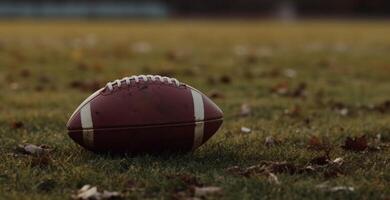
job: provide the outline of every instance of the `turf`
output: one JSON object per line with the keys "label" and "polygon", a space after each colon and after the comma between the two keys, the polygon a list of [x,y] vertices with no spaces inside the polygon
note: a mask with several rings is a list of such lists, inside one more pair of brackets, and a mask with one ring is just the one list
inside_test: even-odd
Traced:
{"label": "turf", "polygon": [[[129,199],[168,199],[177,197],[180,191],[188,192],[192,186],[185,179],[189,177],[195,179],[198,185],[222,187],[222,194],[205,198],[241,199],[390,199],[390,149],[390,113],[385,106],[381,113],[374,109],[390,98],[390,27],[388,22],[360,21],[309,21],[289,23],[266,21],[163,21],[124,21],[120,22],[104,21],[0,21],[0,199],[67,199],[84,184],[96,185],[103,190],[120,191]],[[211,95],[224,112],[224,124],[214,137],[192,154],[123,156],[97,155],[89,152],[76,145],[67,135],[65,124],[73,111],[95,88],[104,86],[106,82],[134,74],[161,74],[173,76]],[[313,135],[328,140],[332,147],[330,158],[342,157],[345,161],[338,176],[327,177],[322,173],[277,173],[280,185],[271,182],[263,175],[244,176],[233,174],[226,169],[235,165],[244,168],[266,161],[286,161],[295,165],[306,165],[312,158],[325,154],[308,148],[308,141]],[[380,150],[349,151],[341,148],[346,138],[365,135],[371,142],[378,134],[382,137]],[[23,143],[46,144],[53,148],[48,161],[40,162],[36,157],[17,153],[14,148]],[[315,186],[325,183],[332,186],[353,186],[354,191],[331,192]],[[248,116],[239,116],[241,104],[249,105],[251,111]],[[264,142],[268,135],[280,141],[277,145],[266,146]],[[252,128],[252,133],[240,133],[241,126]],[[307,88],[296,89],[302,82]],[[295,92],[286,94],[284,89]]]}

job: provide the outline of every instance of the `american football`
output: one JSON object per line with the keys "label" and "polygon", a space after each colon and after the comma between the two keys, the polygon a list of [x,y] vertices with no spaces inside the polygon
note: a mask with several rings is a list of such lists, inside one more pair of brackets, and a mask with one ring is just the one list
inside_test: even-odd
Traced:
{"label": "american football", "polygon": [[225,1],[101,0],[0,0],[0,200],[110,200],[114,199],[161,200],[251,200],[256,199],[284,200],[310,200],[347,199],[390,200],[390,0],[344,0],[330,1],[290,0],[233,0]]}
{"label": "american football", "polygon": [[125,78],[111,82],[88,97],[75,111],[70,118],[67,126],[69,136],[77,143],[87,149],[96,152],[154,153],[170,151],[183,152],[194,150],[208,140],[218,129],[222,125],[223,117],[222,110],[206,96],[199,91],[190,86],[180,82],[176,79],[157,75],[139,75]]}

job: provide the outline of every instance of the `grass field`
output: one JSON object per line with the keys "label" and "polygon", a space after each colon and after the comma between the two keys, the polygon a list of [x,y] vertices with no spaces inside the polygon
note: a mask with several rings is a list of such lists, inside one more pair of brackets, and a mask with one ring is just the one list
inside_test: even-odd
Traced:
{"label": "grass field", "polygon": [[[216,199],[390,199],[390,49],[390,27],[388,22],[358,21],[310,21],[288,24],[269,21],[165,21],[125,22],[13,21],[1,21],[0,29],[0,199],[67,199],[85,184],[97,186],[100,190],[119,191],[128,199],[182,199],[195,196],[194,188],[214,186],[222,189],[218,194],[207,194],[201,198]],[[134,74],[162,74],[172,76],[210,95],[224,112],[224,124],[214,137],[192,154],[153,156],[149,155],[129,156],[95,155],[78,146],[67,136],[65,124],[71,113],[89,94],[109,81]],[[45,156],[25,155],[14,149],[25,143],[48,145],[53,150]],[[347,137],[365,136],[361,141],[345,143]],[[251,133],[242,133],[241,127],[251,128]]]}

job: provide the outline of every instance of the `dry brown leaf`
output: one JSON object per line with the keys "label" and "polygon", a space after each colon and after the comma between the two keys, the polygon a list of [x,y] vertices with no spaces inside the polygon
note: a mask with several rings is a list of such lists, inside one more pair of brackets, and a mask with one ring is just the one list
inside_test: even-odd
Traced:
{"label": "dry brown leaf", "polygon": [[380,104],[375,106],[374,108],[380,112],[381,113],[386,113],[390,111],[390,100],[388,100],[384,101],[384,102]]}
{"label": "dry brown leaf", "polygon": [[329,157],[325,155],[326,156],[319,156],[314,158],[310,160],[310,163],[316,165],[322,165],[320,166],[326,165],[330,163]]}
{"label": "dry brown leaf", "polygon": [[14,129],[19,129],[24,127],[24,123],[20,121],[15,121],[11,123],[11,127]]}
{"label": "dry brown leaf", "polygon": [[21,145],[18,145],[17,150],[22,153],[27,154],[38,156],[40,156],[48,153],[52,151],[52,149],[46,145],[39,145],[39,146],[32,144],[25,144]]}
{"label": "dry brown leaf", "polygon": [[267,179],[270,183],[275,184],[280,184],[280,182],[277,176],[272,172],[269,170],[272,170],[272,168],[267,168],[267,166],[263,165],[259,164],[261,165],[255,165],[245,168],[247,169],[242,169],[238,166],[233,166],[226,169],[226,171],[232,174],[242,176],[249,177],[258,175],[267,177]]}
{"label": "dry brown leaf", "polygon": [[281,82],[271,88],[271,93],[273,93],[283,96],[295,98],[305,98],[307,95],[307,90],[306,92],[307,87],[307,84],[303,82],[298,84],[296,88],[290,88],[288,82]]}
{"label": "dry brown leaf", "polygon": [[266,162],[266,165],[269,170],[270,168],[270,172],[275,173],[286,173],[293,174],[297,172],[297,168],[294,164],[286,162]]}
{"label": "dry brown leaf", "polygon": [[298,83],[300,84],[294,89],[293,90],[290,94],[291,97],[305,97],[308,95],[306,94],[307,92],[306,93],[307,84],[303,82],[302,83]]}
{"label": "dry brown leaf", "polygon": [[284,112],[284,114],[293,118],[300,117],[302,112],[302,110],[300,106],[296,105],[290,109],[286,109]]}
{"label": "dry brown leaf", "polygon": [[272,87],[270,91],[272,92],[270,93],[274,93],[280,95],[287,95],[289,92],[289,84],[286,82],[283,82],[279,83]]}
{"label": "dry brown leaf", "polygon": [[251,166],[243,170],[242,174],[248,176],[252,174],[260,174],[265,172],[266,171],[277,174],[280,173],[286,173],[293,174],[297,172],[297,167],[293,164],[286,162],[263,161],[261,164]]}
{"label": "dry brown leaf", "polygon": [[224,84],[230,84],[232,81],[231,77],[227,75],[224,75],[220,77],[220,82]]}
{"label": "dry brown leaf", "polygon": [[360,137],[350,138],[352,137],[347,137],[342,148],[346,150],[357,151],[363,151],[367,149],[368,147],[368,143],[365,135],[364,135]]}
{"label": "dry brown leaf", "polygon": [[328,140],[326,139],[328,138],[323,138],[321,139],[314,135],[311,135],[309,139],[307,144],[308,146],[307,148],[311,150],[321,151],[325,151],[328,155],[332,148],[332,146]]}
{"label": "dry brown leaf", "polygon": [[342,116],[350,116],[356,111],[356,107],[351,106],[341,102],[330,101],[328,104],[329,104],[331,109],[335,112]]}

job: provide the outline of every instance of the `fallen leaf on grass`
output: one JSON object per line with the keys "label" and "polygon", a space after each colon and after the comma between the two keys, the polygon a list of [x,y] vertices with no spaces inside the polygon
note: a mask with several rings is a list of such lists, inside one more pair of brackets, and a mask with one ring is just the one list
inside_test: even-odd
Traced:
{"label": "fallen leaf on grass", "polygon": [[252,110],[249,104],[244,103],[244,104],[241,105],[239,114],[241,117],[245,117],[251,115],[252,111]]}
{"label": "fallen leaf on grass", "polygon": [[250,166],[245,168],[242,168],[238,166],[233,166],[226,169],[226,172],[235,175],[247,177],[259,176],[266,176],[270,182],[278,184],[279,181],[272,175],[283,173],[287,173],[291,175],[296,174],[308,173],[313,174],[313,173],[322,175],[326,178],[336,177],[340,175],[344,174],[341,166],[344,162],[342,158],[338,158],[332,161],[330,159],[327,155],[322,157],[320,156],[313,159],[306,165],[296,165],[285,161],[281,162],[269,161],[263,161],[259,164]]}
{"label": "fallen leaf on grass", "polygon": [[18,145],[18,148],[17,146],[16,151],[20,153],[29,155],[34,156],[31,158],[30,165],[33,167],[37,167],[35,166],[41,167],[45,167],[49,166],[52,162],[52,160],[50,156],[50,153],[52,150],[49,146],[45,145],[39,145],[39,146],[31,144],[26,144],[22,145]]}
{"label": "fallen leaf on grass", "polygon": [[24,123],[20,121],[15,121],[11,123],[11,127],[14,129],[24,128],[22,127],[24,127]]}
{"label": "fallen leaf on grass", "polygon": [[206,197],[210,196],[221,195],[223,191],[222,188],[214,186],[209,186],[207,187],[195,187],[194,190],[194,196],[197,197]]}
{"label": "fallen leaf on grass", "polygon": [[302,112],[302,110],[300,106],[296,105],[290,109],[286,109],[284,112],[284,114],[293,118],[300,117]]}
{"label": "fallen leaf on grass", "polygon": [[335,159],[331,162],[338,165],[339,165],[339,166],[343,164],[344,163],[344,159],[341,157],[339,157]]}
{"label": "fallen leaf on grass", "polygon": [[286,82],[282,82],[280,83],[279,83],[274,86],[270,89],[271,93],[273,93],[283,96],[288,94],[289,90],[289,84]]}
{"label": "fallen leaf on grass", "polygon": [[269,168],[266,166],[261,164],[259,165],[255,165],[242,169],[238,166],[233,166],[226,169],[227,172],[237,175],[242,176],[248,177],[260,175],[261,176],[265,176],[270,183],[275,184],[280,184],[278,177],[274,174],[278,172],[275,172],[271,171],[275,169],[271,168],[273,167]]}
{"label": "fallen leaf on grass", "polygon": [[72,195],[72,199],[81,200],[104,200],[119,199],[123,199],[123,195],[121,193],[117,192],[113,192],[107,191],[99,192],[96,186],[93,187],[89,185],[84,185],[80,190],[79,189],[75,195]]}
{"label": "fallen leaf on grass", "polygon": [[355,189],[353,187],[345,186],[336,186],[338,187],[333,187],[328,190],[332,192],[346,191],[350,192],[354,192]]}
{"label": "fallen leaf on grass", "polygon": [[252,130],[250,128],[246,127],[241,127],[241,129],[240,129],[242,133],[251,133]]}
{"label": "fallen leaf on grass", "polygon": [[307,84],[304,82],[299,83],[296,88],[290,88],[288,82],[281,82],[271,88],[271,93],[273,93],[283,96],[295,98],[305,98],[307,95],[307,90],[306,92],[307,87]]}
{"label": "fallen leaf on grass", "polygon": [[297,168],[294,164],[286,162],[264,162],[264,165],[271,171],[269,172],[276,173],[286,173],[293,174],[297,172]]}
{"label": "fallen leaf on grass", "polygon": [[295,165],[284,161],[284,162],[264,161],[263,161],[259,164],[248,167],[241,172],[242,175],[247,176],[267,172],[278,174],[279,173],[286,173],[293,174],[297,172],[297,168]]}
{"label": "fallen leaf on grass", "polygon": [[27,154],[38,156],[40,156],[47,153],[51,152],[52,149],[49,146],[45,145],[39,145],[39,146],[32,144],[24,144],[22,145],[18,145],[17,150],[22,153]]}
{"label": "fallen leaf on grass", "polygon": [[346,103],[338,102],[331,101],[327,104],[329,104],[331,109],[337,113],[343,116],[348,116],[352,115],[352,111],[355,110],[352,106],[348,105],[344,104]]}
{"label": "fallen leaf on grass", "polygon": [[344,174],[342,167],[343,163],[344,163],[344,159],[340,157],[333,160],[329,157],[329,152],[325,152],[326,154],[322,156],[318,156],[310,160],[308,164],[304,167],[298,170],[301,172],[311,173],[318,173],[322,174],[325,178],[332,178],[337,177]]}
{"label": "fallen leaf on grass", "polygon": [[349,186],[333,186],[335,187],[328,186],[328,185],[325,181],[325,183],[320,184],[315,187],[318,189],[320,189],[324,191],[333,192],[338,192],[343,191],[350,192],[354,192],[355,190],[353,187]]}
{"label": "fallen leaf on grass", "polygon": [[368,147],[368,143],[365,135],[364,135],[360,137],[350,138],[352,137],[347,137],[342,148],[346,150],[357,151],[363,151],[367,149]]}
{"label": "fallen leaf on grass", "polygon": [[303,82],[301,83],[299,83],[297,87],[294,89],[293,90],[290,95],[292,97],[306,97],[307,93],[306,95],[307,91],[306,93],[307,84]]}
{"label": "fallen leaf on grass", "polygon": [[226,75],[224,75],[220,77],[220,82],[224,84],[230,84],[232,81],[231,77]]}
{"label": "fallen leaf on grass", "polygon": [[383,114],[389,112],[390,110],[390,100],[387,100],[375,106],[374,105],[374,109],[375,109],[381,113]]}
{"label": "fallen leaf on grass", "polygon": [[311,160],[310,161],[311,164],[318,165],[325,165],[329,164],[330,160],[328,156],[320,156],[316,157]]}
{"label": "fallen leaf on grass", "polygon": [[328,154],[331,151],[332,147],[332,146],[326,137],[321,139],[314,135],[311,135],[309,139],[307,144],[308,146],[307,148],[311,150],[322,151],[326,151],[324,152]]}

